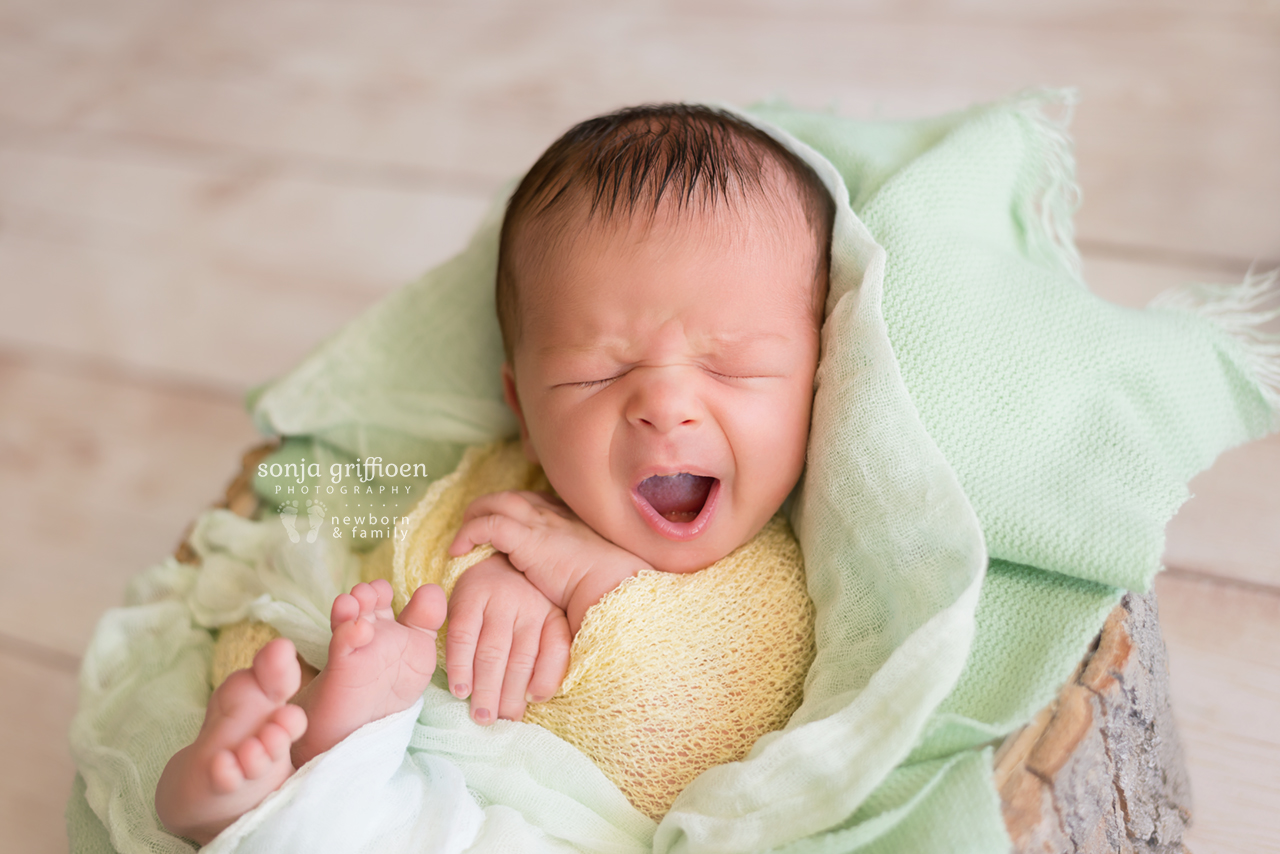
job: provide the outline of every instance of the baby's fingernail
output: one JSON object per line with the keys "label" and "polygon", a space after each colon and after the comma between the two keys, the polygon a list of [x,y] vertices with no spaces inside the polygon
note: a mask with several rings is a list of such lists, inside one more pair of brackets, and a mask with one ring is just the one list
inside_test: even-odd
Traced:
{"label": "baby's fingernail", "polygon": [[469,686],[465,683],[457,683],[452,688],[452,692],[454,696],[461,699],[466,698],[469,692]]}
{"label": "baby's fingernail", "polygon": [[478,709],[474,711],[473,716],[476,722],[482,724],[487,724],[490,720],[490,712],[486,709]]}
{"label": "baby's fingernail", "polygon": [[525,699],[527,703],[538,703],[545,702],[547,698],[545,697],[535,695],[531,693],[526,693]]}

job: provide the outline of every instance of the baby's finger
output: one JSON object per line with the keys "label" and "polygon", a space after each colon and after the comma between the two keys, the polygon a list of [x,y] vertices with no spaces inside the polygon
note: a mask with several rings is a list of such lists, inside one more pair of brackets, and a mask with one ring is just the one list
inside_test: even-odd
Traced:
{"label": "baby's finger", "polygon": [[461,700],[470,696],[473,683],[473,662],[478,639],[483,620],[483,603],[456,596],[449,602],[449,622],[445,645],[446,674],[450,692]]}
{"label": "baby's finger", "polygon": [[563,501],[553,494],[544,492],[526,491],[517,491],[516,494],[524,498],[532,508],[551,511],[564,518],[572,518],[572,512]]}
{"label": "baby's finger", "polygon": [[476,646],[473,668],[474,684],[471,696],[471,717],[477,724],[486,725],[493,723],[496,719],[500,701],[502,687],[512,642],[513,615],[504,613],[505,609],[487,609]]}
{"label": "baby's finger", "polygon": [[556,611],[544,624],[542,629],[537,660],[527,689],[526,700],[536,703],[544,702],[552,697],[559,689],[566,675],[570,656],[571,638],[568,622],[563,612]]}
{"label": "baby's finger", "polygon": [[530,493],[509,490],[484,495],[472,501],[464,512],[463,522],[479,517],[489,515],[505,515],[522,522],[531,523],[536,517],[536,512],[526,496]]}
{"label": "baby's finger", "polygon": [[526,619],[517,622],[513,632],[498,708],[498,717],[507,720],[520,720],[525,712],[527,688],[538,658],[541,626],[534,622]]}
{"label": "baby's finger", "polygon": [[492,544],[494,548],[503,553],[510,554],[520,548],[526,541],[531,532],[529,527],[507,516],[501,515],[487,515],[470,520],[462,525],[449,549],[449,553],[453,556],[465,555],[477,545]]}
{"label": "baby's finger", "polygon": [[527,490],[509,490],[482,496],[472,502],[464,513],[464,522],[485,515],[504,515],[532,527],[538,524],[545,518],[545,514],[550,513],[562,518],[574,518],[571,510],[557,497],[550,493]]}

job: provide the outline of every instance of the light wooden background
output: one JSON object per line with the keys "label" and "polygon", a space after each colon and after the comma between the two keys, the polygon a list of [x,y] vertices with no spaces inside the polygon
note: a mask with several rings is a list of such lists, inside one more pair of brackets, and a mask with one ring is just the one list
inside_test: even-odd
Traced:
{"label": "light wooden background", "polygon": [[[571,123],[605,109],[646,100],[702,98],[742,103],[776,95],[853,116],[907,117],[958,108],[1039,84],[1078,86],[1082,97],[1074,126],[1084,202],[1077,224],[1091,285],[1108,298],[1134,305],[1180,280],[1236,281],[1252,263],[1280,265],[1280,5],[1275,0],[851,2],[816,0],[429,3],[406,0],[0,0],[0,758],[0,848],[28,852],[66,850],[61,811],[73,774],[64,735],[75,704],[77,663],[99,613],[119,601],[126,579],[170,551],[188,521],[216,495],[255,436],[240,404],[245,388],[280,373],[361,309],[460,247],[491,192]],[[1178,714],[1197,797],[1195,852],[1280,852],[1280,436],[1230,454],[1193,484],[1198,495],[1169,526],[1168,570],[1158,584]]]}

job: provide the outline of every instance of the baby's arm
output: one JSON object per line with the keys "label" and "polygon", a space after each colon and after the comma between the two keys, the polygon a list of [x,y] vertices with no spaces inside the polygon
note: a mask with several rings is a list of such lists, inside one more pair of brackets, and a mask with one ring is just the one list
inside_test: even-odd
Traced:
{"label": "baby's arm", "polygon": [[511,566],[524,573],[531,583],[566,614],[571,632],[576,635],[586,610],[628,578],[651,566],[638,557],[606,540],[580,520],[568,507],[540,493],[508,491],[484,496],[471,503],[464,516],[464,522],[448,551],[455,556],[465,554],[477,545],[488,543],[508,556]]}
{"label": "baby's arm", "polygon": [[521,720],[527,701],[541,702],[551,698],[564,678],[569,658],[570,636],[564,612],[548,600],[524,575],[514,569],[504,555],[498,554],[468,569],[457,581],[448,602],[449,627],[446,636],[446,670],[451,693],[461,698],[471,697],[471,715],[477,723],[488,725],[496,719]]}

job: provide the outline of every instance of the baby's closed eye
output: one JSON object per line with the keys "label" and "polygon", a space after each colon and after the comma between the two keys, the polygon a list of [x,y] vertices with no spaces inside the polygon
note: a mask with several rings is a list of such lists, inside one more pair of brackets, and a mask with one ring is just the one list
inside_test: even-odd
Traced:
{"label": "baby's closed eye", "polygon": [[617,375],[600,379],[581,381],[570,383],[571,387],[586,389],[606,385],[613,382],[622,375]]}

